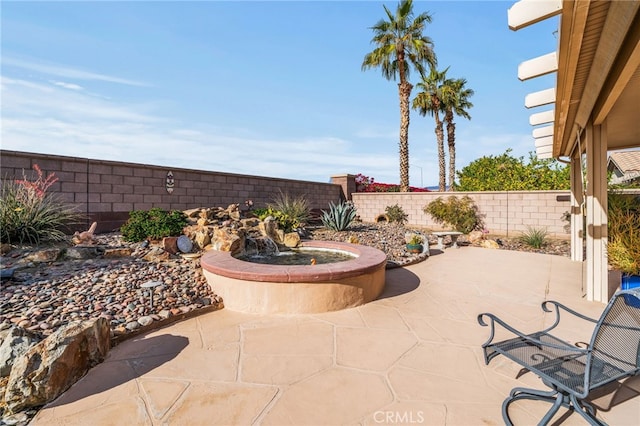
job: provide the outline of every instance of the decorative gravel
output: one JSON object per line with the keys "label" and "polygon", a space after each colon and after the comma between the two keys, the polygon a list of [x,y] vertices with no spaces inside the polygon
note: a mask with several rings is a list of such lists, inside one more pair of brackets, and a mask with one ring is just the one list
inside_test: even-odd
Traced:
{"label": "decorative gravel", "polygon": [[[15,267],[12,278],[3,280],[0,286],[0,330],[15,324],[46,336],[69,321],[105,317],[110,321],[114,336],[125,335],[203,309],[218,309],[223,303],[210,289],[202,273],[199,258],[185,258],[176,254],[155,262],[141,259],[158,248],[139,243],[133,244],[123,242],[119,233],[98,235],[97,245],[104,247],[123,247],[132,249],[132,256],[108,259],[68,260],[45,263],[27,263],[24,258],[43,247],[17,247],[1,259],[3,269]],[[429,253],[411,254],[405,250],[405,234],[412,232],[422,233],[432,245],[436,240],[426,232],[407,228],[393,223],[372,224],[356,223],[347,230],[339,232],[317,227],[308,229],[306,237],[311,239],[350,242],[376,247],[387,254],[388,267],[402,266],[425,260]],[[515,239],[499,238],[500,248],[569,256],[570,248],[568,241],[551,241],[542,249],[532,249]],[[151,281],[159,285],[150,290],[142,285]]]}

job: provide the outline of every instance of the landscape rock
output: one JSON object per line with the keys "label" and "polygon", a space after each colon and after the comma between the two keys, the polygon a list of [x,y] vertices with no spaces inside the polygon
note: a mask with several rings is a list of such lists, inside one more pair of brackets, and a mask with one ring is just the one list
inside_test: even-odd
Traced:
{"label": "landscape rock", "polygon": [[39,263],[55,262],[61,255],[63,250],[60,248],[50,248],[46,249],[39,250],[26,257],[24,260],[28,262]]}
{"label": "landscape rock", "polygon": [[15,269],[13,268],[4,268],[0,270],[0,279],[8,279],[12,278],[15,271]]}
{"label": "landscape rock", "polygon": [[296,232],[293,232],[285,234],[284,239],[284,244],[286,247],[293,248],[298,247],[301,241],[299,234]]}
{"label": "landscape rock", "polygon": [[103,253],[105,249],[95,246],[82,246],[78,245],[74,247],[70,247],[66,249],[64,254],[66,258],[80,260],[85,259],[89,259],[97,257]]}
{"label": "landscape rock", "polygon": [[470,232],[467,236],[467,240],[472,244],[479,244],[483,239],[484,241],[485,234],[481,231],[476,231],[478,230]]}
{"label": "landscape rock", "polygon": [[53,400],[65,391],[85,374],[90,368],[104,360],[110,347],[110,329],[108,321],[104,318],[99,318],[94,321],[84,321],[74,322],[62,327],[56,332],[32,347],[15,361],[10,373],[4,396],[4,402],[9,412],[14,413],[28,407],[40,406]]}
{"label": "landscape rock", "polygon": [[231,253],[235,254],[242,251],[244,247],[244,234],[236,233],[226,228],[216,228],[214,232],[214,237],[212,243],[214,251],[215,250],[232,252]]}
{"label": "landscape rock", "polygon": [[208,232],[203,230],[204,231],[200,231],[196,232],[194,240],[196,245],[199,249],[202,249],[211,243],[211,238]]}
{"label": "landscape rock", "polygon": [[480,244],[481,247],[491,249],[499,249],[500,247],[498,243],[496,241],[492,240],[483,240]]}
{"label": "landscape rock", "polygon": [[109,248],[105,249],[103,256],[106,258],[110,258],[127,257],[132,255],[132,249],[129,247],[122,247],[118,248]]}
{"label": "landscape rock", "polygon": [[278,224],[275,218],[271,216],[267,216],[259,225],[259,230],[263,236],[270,238],[278,244],[284,244],[284,231],[278,228]]}
{"label": "landscape rock", "polygon": [[0,377],[8,377],[10,373],[12,366],[17,358],[26,353],[29,348],[42,339],[39,336],[17,326],[11,326],[9,329],[3,330],[0,336]]}
{"label": "landscape rock", "polygon": [[162,248],[167,252],[171,254],[176,254],[178,251],[178,237],[165,237],[162,241]]}

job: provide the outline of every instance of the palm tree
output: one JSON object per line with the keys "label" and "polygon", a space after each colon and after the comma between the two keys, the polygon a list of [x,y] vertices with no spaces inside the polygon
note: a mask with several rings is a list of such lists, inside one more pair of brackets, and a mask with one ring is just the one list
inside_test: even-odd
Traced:
{"label": "palm tree", "polygon": [[447,80],[446,75],[448,68],[443,71],[438,71],[435,67],[431,67],[429,75],[421,74],[422,80],[416,85],[420,91],[413,100],[413,108],[417,110],[422,116],[431,115],[435,117],[435,131],[437,142],[439,166],[439,191],[446,191],[446,177],[444,147],[444,136],[443,123],[440,117],[440,113],[445,113],[443,99],[445,94],[448,90],[444,85]]}
{"label": "palm tree", "polygon": [[447,134],[449,157],[449,189],[454,192],[455,176],[455,163],[456,159],[455,142],[455,131],[454,114],[470,120],[472,118],[466,110],[474,106],[468,99],[474,94],[473,90],[465,87],[467,80],[463,78],[446,81],[443,86],[443,101],[445,113],[445,120],[447,128]]}
{"label": "palm tree", "polygon": [[432,18],[428,13],[422,13],[414,18],[412,0],[402,0],[398,5],[394,16],[385,5],[383,6],[389,21],[382,19],[371,28],[375,34],[371,42],[376,46],[374,50],[366,55],[362,64],[362,70],[377,67],[381,68],[383,76],[388,80],[395,80],[399,77],[400,119],[399,150],[400,154],[400,190],[404,192],[409,191],[409,167],[408,132],[410,118],[409,99],[413,86],[408,80],[411,65],[422,74],[426,63],[435,67],[436,61],[432,40],[423,34],[426,24],[431,22]]}

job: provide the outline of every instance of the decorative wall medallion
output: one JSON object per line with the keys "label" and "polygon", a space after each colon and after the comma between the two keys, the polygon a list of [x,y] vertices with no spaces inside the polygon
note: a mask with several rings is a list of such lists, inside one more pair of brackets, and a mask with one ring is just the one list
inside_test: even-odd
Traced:
{"label": "decorative wall medallion", "polygon": [[169,194],[170,194],[173,192],[175,183],[174,182],[174,177],[172,171],[168,171],[170,172],[167,172],[166,183],[166,189]]}

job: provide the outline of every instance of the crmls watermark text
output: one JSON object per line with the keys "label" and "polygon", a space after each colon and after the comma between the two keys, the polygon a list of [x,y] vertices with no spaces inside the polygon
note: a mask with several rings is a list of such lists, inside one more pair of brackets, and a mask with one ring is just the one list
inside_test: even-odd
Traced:
{"label": "crmls watermark text", "polygon": [[425,420],[423,411],[376,411],[374,414],[374,422],[382,424],[419,424],[424,423]]}

